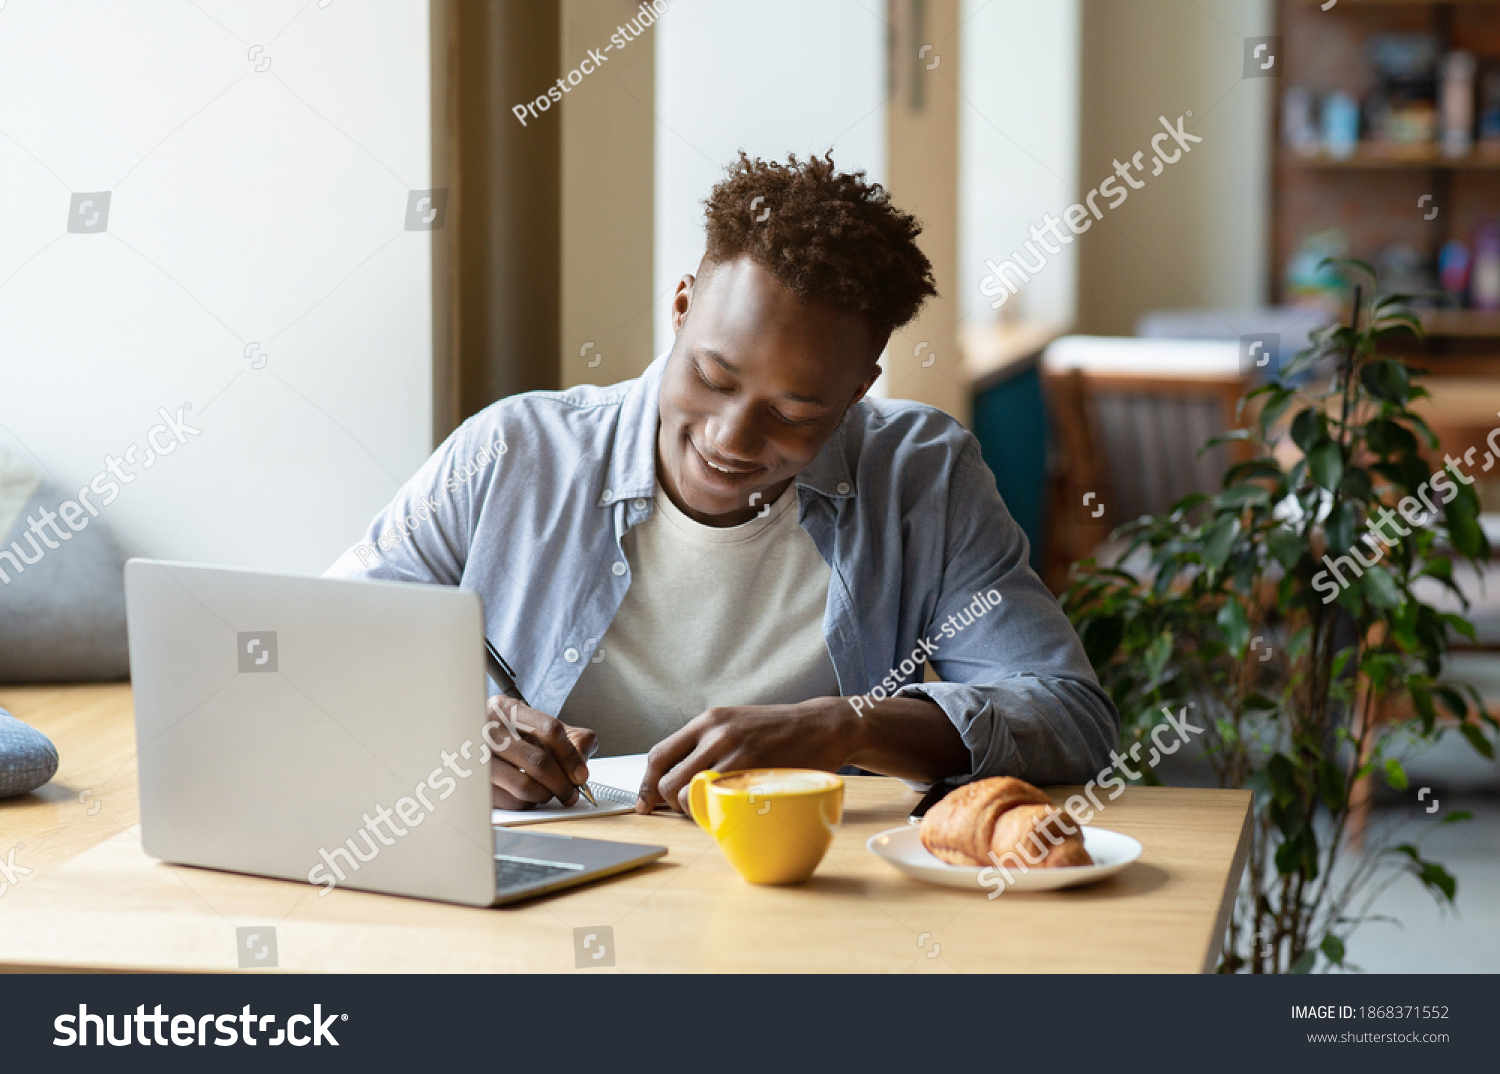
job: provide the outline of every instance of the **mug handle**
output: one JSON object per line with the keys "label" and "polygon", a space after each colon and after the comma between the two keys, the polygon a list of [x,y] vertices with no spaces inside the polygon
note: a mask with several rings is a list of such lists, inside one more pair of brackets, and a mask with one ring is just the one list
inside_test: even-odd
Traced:
{"label": "mug handle", "polygon": [[715,770],[703,770],[695,775],[690,784],[688,797],[691,816],[700,827],[712,834],[707,809],[707,789],[710,782],[721,775]]}

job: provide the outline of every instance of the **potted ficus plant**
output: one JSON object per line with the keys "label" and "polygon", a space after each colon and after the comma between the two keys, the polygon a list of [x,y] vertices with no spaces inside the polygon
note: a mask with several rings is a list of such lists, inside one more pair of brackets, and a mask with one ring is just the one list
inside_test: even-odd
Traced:
{"label": "potted ficus plant", "polygon": [[[1425,576],[1449,588],[1468,606],[1452,575],[1455,556],[1481,566],[1489,553],[1470,476],[1451,466],[1433,469],[1422,452],[1437,448],[1437,438],[1411,404],[1426,394],[1403,361],[1378,354],[1382,343],[1399,332],[1422,334],[1408,295],[1372,300],[1374,271],[1361,261],[1338,261],[1339,271],[1367,278],[1371,288],[1355,287],[1350,323],[1326,327],[1269,382],[1247,393],[1239,408],[1241,427],[1204,445],[1241,441],[1247,452],[1224,473],[1222,492],[1187,496],[1164,514],[1120,527],[1128,551],[1111,567],[1088,559],[1075,567],[1063,602],[1122,717],[1125,750],[1189,703],[1218,785],[1255,791],[1252,841],[1246,873],[1224,943],[1221,971],[1283,972],[1345,966],[1343,943],[1387,884],[1410,874],[1444,904],[1453,903],[1457,884],[1441,864],[1425,858],[1419,840],[1392,845],[1368,836],[1357,850],[1348,835],[1359,789],[1380,778],[1400,791],[1407,785],[1397,743],[1429,743],[1455,728],[1486,758],[1494,750],[1481,725],[1497,726],[1473,688],[1444,678],[1450,637],[1475,635],[1468,620],[1419,600],[1413,586]],[[1449,812],[1438,824],[1467,820],[1466,813]]]}

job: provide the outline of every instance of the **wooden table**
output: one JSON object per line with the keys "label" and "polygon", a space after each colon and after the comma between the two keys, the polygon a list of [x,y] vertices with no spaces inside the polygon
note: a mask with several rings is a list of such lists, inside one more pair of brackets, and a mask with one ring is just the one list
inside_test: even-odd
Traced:
{"label": "wooden table", "polygon": [[[1067,971],[1211,971],[1217,963],[1221,937],[1247,854],[1251,795],[1246,792],[1131,787],[1092,823],[1135,835],[1145,846],[1144,858],[1116,877],[1095,886],[1056,893],[1005,893],[995,899],[908,881],[863,848],[870,834],[902,823],[917,796],[896,779],[848,778],[845,817],[834,844],[812,880],[797,888],[759,888],[740,881],[704,832],[677,816],[629,816],[549,823],[547,830],[670,846],[663,862],[615,879],[511,909],[481,910],[340,889],[320,899],[312,886],[162,864],[144,855],[139,840],[128,686],[0,689],[0,704],[53,737],[64,762],[45,793],[0,803],[0,858],[19,840],[16,864],[34,868],[0,897],[0,968],[215,971],[236,969],[236,927],[275,926],[281,971],[572,971],[575,927],[612,928],[619,971],[1034,972]],[[1060,802],[1073,788],[1050,789]],[[79,803],[84,784],[97,786]]]}

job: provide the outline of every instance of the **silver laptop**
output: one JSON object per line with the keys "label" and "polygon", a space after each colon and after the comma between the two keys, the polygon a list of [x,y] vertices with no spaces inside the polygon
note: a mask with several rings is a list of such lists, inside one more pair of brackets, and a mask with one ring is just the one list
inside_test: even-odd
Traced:
{"label": "silver laptop", "polygon": [[633,868],[665,855],[666,848],[493,827],[490,781],[482,756],[486,693],[481,602],[475,593],[457,588],[406,583],[339,580],[134,559],[125,564],[129,643],[137,737],[143,845],[149,854],[169,862],[481,906],[505,904]]}

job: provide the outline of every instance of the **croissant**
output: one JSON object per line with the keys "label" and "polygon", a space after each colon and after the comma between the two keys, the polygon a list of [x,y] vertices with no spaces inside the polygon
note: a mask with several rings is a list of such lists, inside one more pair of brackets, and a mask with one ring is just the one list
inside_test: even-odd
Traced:
{"label": "croissant", "polygon": [[1045,868],[1093,864],[1084,846],[1080,826],[1067,814],[1054,808],[1046,794],[1027,782],[1010,777],[996,777],[965,784],[939,802],[924,816],[920,831],[921,842],[933,854],[948,864],[974,866],[987,865],[1010,854],[1018,855],[1027,867]]}

